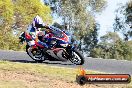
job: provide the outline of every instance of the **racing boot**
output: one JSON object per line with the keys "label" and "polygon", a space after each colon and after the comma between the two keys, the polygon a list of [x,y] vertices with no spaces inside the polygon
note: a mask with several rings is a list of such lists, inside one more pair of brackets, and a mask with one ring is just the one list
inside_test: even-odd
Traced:
{"label": "racing boot", "polygon": [[46,48],[46,46],[43,50],[43,52],[45,59],[48,59],[48,55],[46,51],[50,48]]}

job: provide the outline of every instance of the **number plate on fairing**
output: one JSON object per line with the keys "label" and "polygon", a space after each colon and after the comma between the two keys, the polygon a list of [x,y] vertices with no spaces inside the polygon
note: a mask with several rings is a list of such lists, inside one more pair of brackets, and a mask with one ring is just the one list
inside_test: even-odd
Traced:
{"label": "number plate on fairing", "polygon": [[35,45],[35,41],[33,40],[31,41],[29,41],[28,44],[30,46]]}

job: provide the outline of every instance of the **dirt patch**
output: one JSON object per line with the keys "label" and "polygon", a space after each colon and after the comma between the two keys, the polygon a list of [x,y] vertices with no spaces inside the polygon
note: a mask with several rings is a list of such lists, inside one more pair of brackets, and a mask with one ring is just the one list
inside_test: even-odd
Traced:
{"label": "dirt patch", "polygon": [[[122,87],[125,85],[121,86],[122,85],[102,85],[96,84],[98,85],[94,84],[87,84],[83,86],[78,85],[76,82],[69,81],[65,81],[58,78],[58,79],[53,78],[45,75],[39,75],[26,72],[12,71],[7,71],[3,70],[3,72],[1,69],[0,74],[0,88],[11,88],[15,87],[16,88],[20,88],[21,85],[21,87],[22,88],[124,88],[126,87]],[[4,82],[4,84],[7,84],[3,86],[1,82]],[[19,83],[20,85],[18,85]],[[8,84],[9,83],[11,84]]]}

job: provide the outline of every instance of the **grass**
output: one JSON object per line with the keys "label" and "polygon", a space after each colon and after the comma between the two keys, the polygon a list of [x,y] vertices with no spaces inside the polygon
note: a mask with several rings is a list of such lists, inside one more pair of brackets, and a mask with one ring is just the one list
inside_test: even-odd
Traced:
{"label": "grass", "polygon": [[[48,77],[50,80],[54,79],[54,80],[62,80],[62,81],[70,82],[70,83],[74,83],[75,82],[76,75],[80,72],[78,72],[78,68],[72,69],[72,68],[64,68],[65,67],[49,66],[49,65],[44,65],[44,64],[19,63],[19,62],[0,61],[0,77],[3,72],[3,76],[5,74],[5,75],[10,73],[10,76],[12,76],[11,78],[10,77],[8,78],[8,77],[6,79],[2,79],[0,78],[0,88],[43,88],[43,86],[45,86],[45,88],[46,88],[46,86],[45,85],[47,85],[47,88],[48,88],[49,85],[48,84],[44,84],[44,82],[45,80],[43,80],[44,78]],[[20,78],[25,80],[27,80],[26,82],[22,80],[19,79],[19,77],[18,77],[18,79],[15,79],[15,76],[13,77],[13,74],[16,74],[17,73],[17,76],[19,76],[19,74],[22,74],[22,75],[20,75],[20,76],[22,76],[23,78]],[[96,71],[86,71],[87,74],[96,74],[96,73],[101,73],[101,72],[96,72]],[[125,87],[122,88],[132,88],[132,83],[129,84],[125,84]],[[33,87],[29,87],[29,84],[27,84],[27,81],[28,81],[33,84],[31,84]],[[39,78],[40,80],[38,80],[38,77],[41,77]],[[43,79],[40,79],[40,78],[43,78]],[[35,87],[33,85],[35,85]],[[10,72],[8,73],[8,72]],[[30,77],[28,78],[28,77]],[[12,79],[10,80],[10,79]],[[31,80],[31,79],[33,79]],[[28,74],[28,75],[27,74]],[[27,76],[26,76],[27,75]],[[25,77],[25,78],[24,77]],[[13,79],[14,78],[14,79]],[[40,80],[41,80],[41,81]],[[118,87],[117,88],[118,88]]]}
{"label": "grass", "polygon": [[[75,79],[76,74],[77,74],[79,73],[78,68],[78,67],[74,69],[70,68],[59,67],[57,66],[52,66],[41,64],[24,63],[14,62],[4,61],[0,61],[0,70],[11,71],[24,72],[34,74],[41,75],[39,74],[43,75],[47,75],[47,76],[60,78],[65,80],[74,81]],[[92,74],[98,73],[100,72],[91,71],[87,71],[87,73]]]}

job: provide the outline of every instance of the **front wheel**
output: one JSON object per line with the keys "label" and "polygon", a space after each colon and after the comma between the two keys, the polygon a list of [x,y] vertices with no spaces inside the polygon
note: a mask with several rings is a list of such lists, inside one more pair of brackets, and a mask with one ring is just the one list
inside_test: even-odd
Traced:
{"label": "front wheel", "polygon": [[70,59],[71,62],[77,65],[83,65],[84,63],[84,58],[82,54],[76,49],[75,48],[72,52],[72,57]]}

